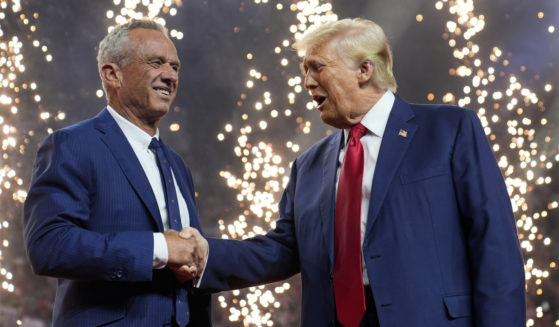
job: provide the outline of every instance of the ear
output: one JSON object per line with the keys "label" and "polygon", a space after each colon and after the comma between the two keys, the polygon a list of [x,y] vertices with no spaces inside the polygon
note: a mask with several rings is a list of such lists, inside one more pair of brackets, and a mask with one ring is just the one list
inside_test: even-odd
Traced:
{"label": "ear", "polygon": [[372,61],[364,61],[359,65],[358,80],[359,84],[365,84],[373,80],[374,69],[374,65]]}
{"label": "ear", "polygon": [[101,67],[100,72],[100,76],[104,83],[104,84],[113,88],[118,87],[120,84],[120,78],[121,74],[120,69],[116,64],[112,63],[106,63]]}

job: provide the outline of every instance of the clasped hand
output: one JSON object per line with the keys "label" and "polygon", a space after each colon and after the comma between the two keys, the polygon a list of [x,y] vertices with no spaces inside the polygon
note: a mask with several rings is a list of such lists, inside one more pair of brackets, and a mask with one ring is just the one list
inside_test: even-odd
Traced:
{"label": "clasped hand", "polygon": [[167,243],[169,256],[167,265],[173,272],[177,280],[182,283],[194,278],[200,277],[205,265],[206,258],[208,253],[208,241],[201,235],[197,229],[190,227],[186,227],[180,232],[173,230],[168,230],[164,235]]}

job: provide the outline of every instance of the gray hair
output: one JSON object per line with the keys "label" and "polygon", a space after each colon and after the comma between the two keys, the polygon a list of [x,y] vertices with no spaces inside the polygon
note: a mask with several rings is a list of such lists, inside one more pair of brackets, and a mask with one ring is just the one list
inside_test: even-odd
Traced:
{"label": "gray hair", "polygon": [[121,67],[126,66],[129,62],[130,58],[129,53],[132,48],[130,44],[130,40],[128,36],[130,31],[139,28],[155,30],[162,32],[166,37],[168,34],[167,29],[162,25],[152,20],[142,19],[132,19],[126,23],[115,27],[107,34],[99,44],[98,49],[98,54],[97,58],[99,71],[105,63],[114,63]]}

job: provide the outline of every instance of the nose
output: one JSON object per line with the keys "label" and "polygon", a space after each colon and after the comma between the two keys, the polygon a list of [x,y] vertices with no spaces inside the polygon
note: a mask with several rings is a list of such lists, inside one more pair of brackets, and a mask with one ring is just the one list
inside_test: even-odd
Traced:
{"label": "nose", "polygon": [[168,64],[163,65],[162,67],[163,71],[162,72],[161,77],[164,81],[169,82],[174,84],[178,82],[178,72],[174,67],[167,63]]}
{"label": "nose", "polygon": [[309,70],[306,74],[304,83],[304,87],[307,89],[311,90],[317,87],[318,85],[317,81],[316,81],[312,75],[311,71]]}

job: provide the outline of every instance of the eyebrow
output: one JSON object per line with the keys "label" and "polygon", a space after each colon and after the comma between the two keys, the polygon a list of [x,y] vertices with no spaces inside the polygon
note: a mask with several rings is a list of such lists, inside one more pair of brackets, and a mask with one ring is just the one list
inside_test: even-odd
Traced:
{"label": "eyebrow", "polygon": [[309,57],[305,57],[302,63],[301,62],[301,67],[305,72],[304,68],[310,66],[318,64],[325,65],[328,63],[328,60],[324,58],[315,56],[311,56]]}
{"label": "eyebrow", "polygon": [[150,61],[156,59],[160,60],[163,62],[167,63],[167,62],[172,65],[176,65],[180,67],[181,65],[180,60],[176,60],[169,61],[163,56],[155,55],[157,56],[148,57],[147,60]]}

